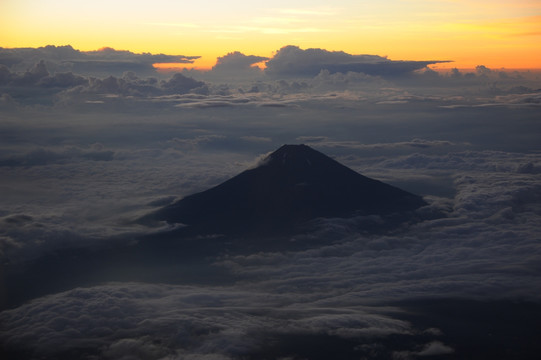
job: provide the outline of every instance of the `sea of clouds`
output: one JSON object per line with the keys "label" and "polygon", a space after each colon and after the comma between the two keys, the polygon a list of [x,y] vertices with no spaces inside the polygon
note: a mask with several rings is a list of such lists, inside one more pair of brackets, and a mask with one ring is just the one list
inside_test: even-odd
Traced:
{"label": "sea of clouds", "polygon": [[[319,343],[344,350],[343,358],[411,358],[449,355],[461,350],[449,342],[440,328],[407,320],[400,302],[412,299],[469,299],[473,301],[541,302],[541,156],[538,137],[541,132],[541,78],[534,72],[495,71],[479,66],[476,70],[437,73],[429,69],[399,75],[390,70],[383,75],[325,69],[292,75],[311,56],[297,48],[287,48],[273,59],[268,73],[249,66],[265,59],[233,53],[223,57],[212,71],[143,75],[132,71],[100,77],[95,68],[100,60],[100,71],[128,60],[147,64],[157,60],[108,49],[109,60],[62,49],[49,49],[26,56],[3,48],[0,69],[0,192],[0,256],[3,268],[24,267],[41,257],[68,248],[100,249],[114,242],[125,245],[136,236],[157,231],[134,223],[135,219],[178,198],[212,187],[257,164],[261,157],[285,143],[305,143],[365,175],[422,195],[430,205],[419,210],[421,221],[378,235],[363,230],[364,218],[314,220],[310,231],[289,237],[292,243],[313,245],[290,250],[218,254],[208,263],[228,280],[194,284],[184,269],[175,281],[114,281],[50,291],[21,303],[10,302],[10,279],[3,278],[0,319],[0,340],[2,352],[34,358],[52,357],[144,359],[315,358]],[[348,54],[332,54],[315,50],[314,65],[336,61],[335,70],[352,59]],[[70,63],[51,56],[61,50],[78,57]],[[394,63],[384,58],[370,57],[358,61]],[[280,72],[286,61],[294,65]]]}

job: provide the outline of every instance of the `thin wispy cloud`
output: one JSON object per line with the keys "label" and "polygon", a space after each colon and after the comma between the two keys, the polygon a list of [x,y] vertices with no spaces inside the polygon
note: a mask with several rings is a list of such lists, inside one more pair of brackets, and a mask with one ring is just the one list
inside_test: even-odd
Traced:
{"label": "thin wispy cloud", "polygon": [[292,8],[278,9],[277,11],[284,14],[296,15],[317,16],[333,16],[338,14],[341,9],[329,7],[330,8],[323,8],[317,7],[319,8]]}
{"label": "thin wispy cloud", "polygon": [[[283,34],[306,33],[333,32],[332,30],[323,28],[303,27],[287,27],[265,26],[255,26],[235,26],[220,28],[210,29],[206,31],[213,33],[249,33],[256,32],[264,34]],[[288,23],[285,20],[284,23]]]}
{"label": "thin wispy cloud", "polygon": [[166,27],[171,27],[190,28],[194,29],[199,27],[200,29],[201,25],[193,23],[183,22],[174,23],[154,22],[148,22],[150,23],[145,23],[145,25],[159,26]]}

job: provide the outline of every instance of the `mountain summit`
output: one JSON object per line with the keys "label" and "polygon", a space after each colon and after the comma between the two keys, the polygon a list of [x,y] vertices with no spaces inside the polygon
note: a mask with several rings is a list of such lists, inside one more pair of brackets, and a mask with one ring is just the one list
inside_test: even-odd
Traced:
{"label": "mountain summit", "polygon": [[346,217],[354,215],[387,215],[395,213],[405,213],[416,209],[426,204],[421,197],[384,183],[364,176],[356,172],[325,155],[305,145],[285,145],[272,153],[255,168],[247,170],[217,186],[208,190],[188,196],[147,216],[145,220],[155,220],[184,224],[199,233],[242,234],[272,234],[288,232],[309,220],[320,217]]}

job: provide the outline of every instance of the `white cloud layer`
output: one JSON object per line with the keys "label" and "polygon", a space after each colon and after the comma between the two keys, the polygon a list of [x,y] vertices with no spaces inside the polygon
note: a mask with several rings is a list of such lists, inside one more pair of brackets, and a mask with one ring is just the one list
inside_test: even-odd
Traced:
{"label": "white cloud layer", "polygon": [[[380,313],[383,309],[360,306],[341,310],[323,306],[306,299],[257,292],[247,289],[210,288],[126,283],[106,285],[92,288],[80,288],[42,298],[14,310],[2,312],[2,338],[9,346],[24,346],[29,343],[33,343],[31,355],[41,354],[48,356],[73,350],[96,349],[98,356],[119,358],[131,355],[141,359],[150,358],[183,358],[187,356],[221,356],[225,358],[233,358],[257,351],[267,336],[280,336],[297,333],[338,335],[343,337],[376,336],[409,333],[409,324]],[[37,318],[31,314],[41,314]]]}

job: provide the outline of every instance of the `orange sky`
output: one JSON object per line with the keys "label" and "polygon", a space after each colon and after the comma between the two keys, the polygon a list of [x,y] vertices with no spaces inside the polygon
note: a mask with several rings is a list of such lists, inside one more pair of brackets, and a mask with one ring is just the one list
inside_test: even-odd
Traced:
{"label": "orange sky", "polygon": [[330,3],[322,0],[276,0],[271,3],[235,0],[198,2],[159,0],[151,2],[132,0],[99,0],[89,1],[67,0],[1,0],[0,5],[0,47],[36,47],[48,45],[70,45],[81,50],[94,50],[104,46],[131,51],[202,56],[194,65],[200,68],[208,68],[215,64],[216,58],[237,50],[248,55],[270,56],[284,45],[296,45],[302,48],[316,47],[331,50],[342,50],[352,54],[368,54],[385,55],[394,60],[455,60],[452,64],[438,64],[439,68],[471,68],[481,64],[491,68],[541,68],[541,0],[469,0],[349,0]]}

